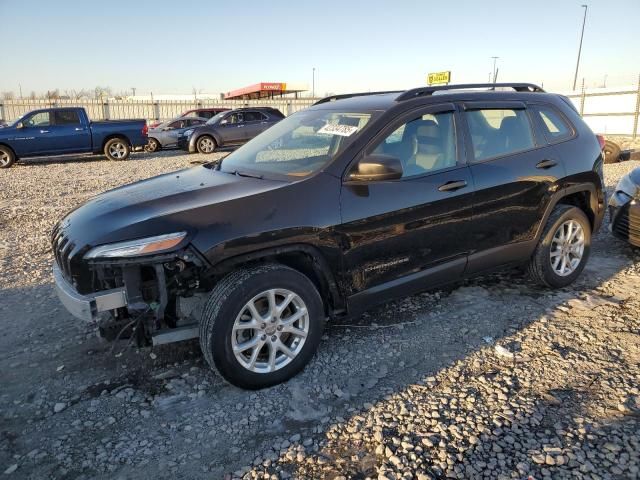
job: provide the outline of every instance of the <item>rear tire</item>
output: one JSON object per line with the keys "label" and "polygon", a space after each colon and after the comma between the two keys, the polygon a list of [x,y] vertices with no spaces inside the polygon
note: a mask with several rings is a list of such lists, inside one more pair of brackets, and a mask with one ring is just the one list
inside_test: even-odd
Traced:
{"label": "rear tire", "polygon": [[106,142],[104,149],[104,153],[109,160],[116,161],[124,161],[129,157],[131,150],[130,146],[127,140],[120,137],[116,137],[111,139]]}
{"label": "rear tire", "polygon": [[161,146],[158,140],[152,137],[149,137],[147,145],[144,148],[146,152],[151,153],[155,152],[161,149]]}
{"label": "rear tire", "polygon": [[8,168],[12,166],[15,162],[16,158],[14,153],[9,147],[0,146],[0,168]]}
{"label": "rear tire", "polygon": [[557,205],[552,212],[548,219],[537,246],[528,265],[529,276],[540,285],[553,288],[560,288],[569,285],[580,275],[589,257],[591,236],[591,224],[584,212],[578,208],[570,205]]}
{"label": "rear tire", "polygon": [[214,138],[208,135],[203,135],[198,138],[196,144],[198,152],[202,154],[209,154],[214,152],[217,146],[216,142]]}
{"label": "rear tire", "polygon": [[620,161],[621,148],[615,143],[608,140],[606,140],[605,145],[603,149],[604,155],[604,163],[609,164],[616,163]]}
{"label": "rear tire", "polygon": [[284,382],[301,371],[313,356],[320,342],[324,320],[324,310],[320,295],[311,280],[301,273],[283,265],[268,264],[237,270],[224,277],[212,291],[205,306],[200,324],[200,344],[207,363],[226,380],[236,386],[248,389],[260,389]]}

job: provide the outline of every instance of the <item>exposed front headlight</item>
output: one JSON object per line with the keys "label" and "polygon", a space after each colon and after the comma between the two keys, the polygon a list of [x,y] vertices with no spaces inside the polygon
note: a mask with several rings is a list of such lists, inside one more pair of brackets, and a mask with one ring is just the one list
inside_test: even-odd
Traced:
{"label": "exposed front headlight", "polygon": [[176,246],[185,238],[187,232],[178,232],[174,233],[134,240],[104,245],[93,248],[83,257],[87,259],[99,258],[134,257],[157,253],[161,253],[167,251]]}
{"label": "exposed front headlight", "polygon": [[194,131],[194,129],[189,129],[185,131],[184,130],[183,135],[184,137],[188,137],[191,136]]}

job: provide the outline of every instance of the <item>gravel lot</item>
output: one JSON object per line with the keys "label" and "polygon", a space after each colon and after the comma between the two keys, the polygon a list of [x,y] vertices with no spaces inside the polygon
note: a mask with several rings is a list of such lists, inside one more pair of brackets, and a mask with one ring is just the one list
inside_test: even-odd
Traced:
{"label": "gravel lot", "polygon": [[[551,291],[538,288],[516,271],[473,279],[445,290],[427,292],[385,305],[358,318],[328,327],[318,354],[302,374],[283,385],[257,392],[243,391],[225,384],[205,366],[196,342],[138,350],[101,342],[94,330],[69,316],[52,292],[48,235],[55,221],[87,198],[110,188],[203,161],[203,156],[165,152],[133,155],[128,162],[110,162],[98,157],[24,164],[0,172],[0,454],[0,474],[7,478],[120,478],[155,479],[282,478],[375,479],[482,478],[640,478],[640,252],[612,238],[605,228],[594,238],[591,261],[573,288]],[[621,175],[640,165],[638,160],[605,166],[606,183],[610,189]]]}

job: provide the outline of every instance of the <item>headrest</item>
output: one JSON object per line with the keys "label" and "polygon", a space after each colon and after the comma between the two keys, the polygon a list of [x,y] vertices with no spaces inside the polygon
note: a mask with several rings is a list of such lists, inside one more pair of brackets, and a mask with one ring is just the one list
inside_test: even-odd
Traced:
{"label": "headrest", "polygon": [[439,137],[439,128],[435,121],[431,120],[425,120],[423,124],[418,127],[415,134],[420,137],[437,138]]}

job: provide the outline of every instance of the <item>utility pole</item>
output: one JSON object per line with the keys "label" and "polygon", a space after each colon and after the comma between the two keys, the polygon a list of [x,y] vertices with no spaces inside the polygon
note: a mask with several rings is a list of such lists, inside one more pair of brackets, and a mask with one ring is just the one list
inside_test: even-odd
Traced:
{"label": "utility pole", "polygon": [[20,99],[22,100],[23,97],[21,84],[19,82],[19,89]]}
{"label": "utility pole", "polygon": [[136,93],[136,89],[135,87],[131,87],[131,89],[133,93],[132,97],[133,95],[135,98]]}
{"label": "utility pole", "polygon": [[313,66],[312,73],[312,98],[315,98],[315,72],[316,68],[314,67]]}
{"label": "utility pole", "polygon": [[580,6],[584,8],[584,13],[581,33],[578,53],[576,66],[573,84],[573,92],[576,89],[577,79],[582,47],[586,19],[588,6],[584,4]]}

